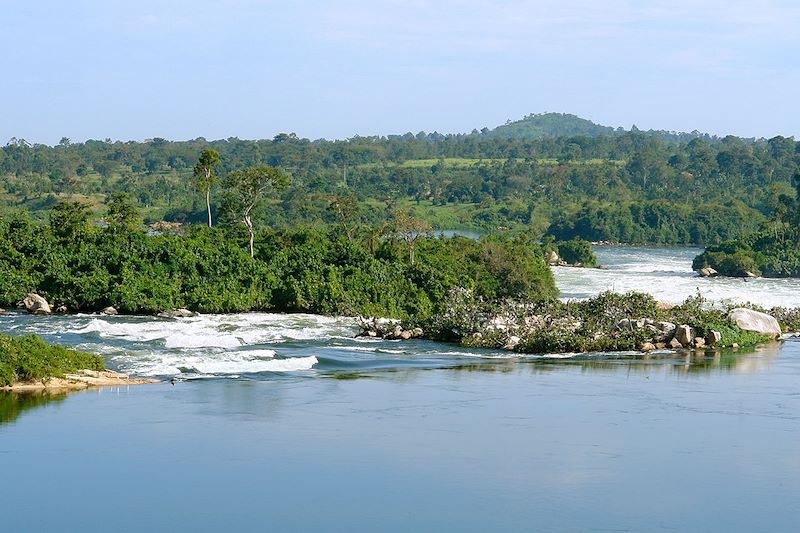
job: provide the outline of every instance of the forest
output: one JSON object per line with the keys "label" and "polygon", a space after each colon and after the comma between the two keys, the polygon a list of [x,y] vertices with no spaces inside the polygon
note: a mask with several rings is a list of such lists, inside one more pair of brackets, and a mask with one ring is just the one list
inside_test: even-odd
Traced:
{"label": "forest", "polygon": [[0,208],[8,217],[24,211],[43,222],[52,207],[62,201],[83,201],[100,221],[106,203],[114,193],[127,193],[146,222],[204,223],[209,216],[223,220],[227,214],[219,183],[204,191],[195,172],[201,152],[212,150],[220,156],[213,170],[221,180],[253,167],[275,167],[287,176],[286,186],[273,191],[247,214],[255,225],[282,231],[296,226],[323,227],[340,224],[344,215],[348,224],[385,225],[399,209],[437,229],[470,229],[482,233],[521,232],[536,239],[550,233],[560,240],[578,237],[590,240],[634,243],[712,245],[756,234],[781,205],[781,198],[792,194],[800,162],[800,144],[791,138],[756,139],[702,134],[608,128],[574,116],[550,113],[532,116],[494,128],[459,134],[424,133],[351,138],[344,140],[309,140],[290,133],[263,140],[238,139],[173,141],[155,138],[141,142],[100,140],[73,143],[67,137],[54,147],[14,138],[0,149]]}

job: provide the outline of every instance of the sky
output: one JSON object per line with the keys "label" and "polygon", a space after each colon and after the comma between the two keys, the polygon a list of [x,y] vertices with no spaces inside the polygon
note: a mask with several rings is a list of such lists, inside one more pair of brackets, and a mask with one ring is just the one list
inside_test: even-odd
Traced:
{"label": "sky", "polygon": [[605,125],[761,137],[800,136],[800,109],[796,97],[800,83],[800,2],[793,1],[503,0],[344,0],[340,1],[270,0],[9,1],[0,0],[0,69],[0,145],[13,137],[51,145],[68,136],[73,142],[89,139],[140,140],[156,137],[179,140],[201,137],[263,139],[285,131],[313,139],[428,131],[454,133],[495,126],[533,112],[571,112]]}

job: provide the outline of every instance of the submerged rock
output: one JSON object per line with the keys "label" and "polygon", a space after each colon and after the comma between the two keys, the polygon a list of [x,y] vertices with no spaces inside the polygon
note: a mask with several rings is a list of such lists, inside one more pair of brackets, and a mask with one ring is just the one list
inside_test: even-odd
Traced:
{"label": "submerged rock", "polygon": [[768,314],[744,308],[735,308],[729,312],[727,319],[743,330],[757,333],[775,338],[782,336],[782,330],[777,320]]}

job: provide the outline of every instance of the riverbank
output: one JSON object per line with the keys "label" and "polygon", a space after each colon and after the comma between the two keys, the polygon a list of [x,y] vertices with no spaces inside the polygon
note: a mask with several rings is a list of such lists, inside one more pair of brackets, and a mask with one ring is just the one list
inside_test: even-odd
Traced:
{"label": "riverbank", "polygon": [[97,371],[85,369],[74,373],[66,374],[62,377],[47,377],[36,380],[22,380],[0,388],[1,391],[23,392],[34,391],[72,391],[100,387],[113,387],[155,383],[161,380],[149,378],[132,378],[127,374],[110,371]]}

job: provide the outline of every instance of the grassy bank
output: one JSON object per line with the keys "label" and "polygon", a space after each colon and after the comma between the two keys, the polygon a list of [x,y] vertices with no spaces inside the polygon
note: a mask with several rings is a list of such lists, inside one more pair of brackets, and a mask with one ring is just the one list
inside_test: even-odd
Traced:
{"label": "grassy bank", "polygon": [[64,348],[60,346],[46,344],[42,339],[34,335],[15,337],[0,335],[0,386],[5,387],[21,381],[35,381],[51,378],[62,378],[67,374],[76,372],[80,370],[104,370],[103,360],[98,356]]}

